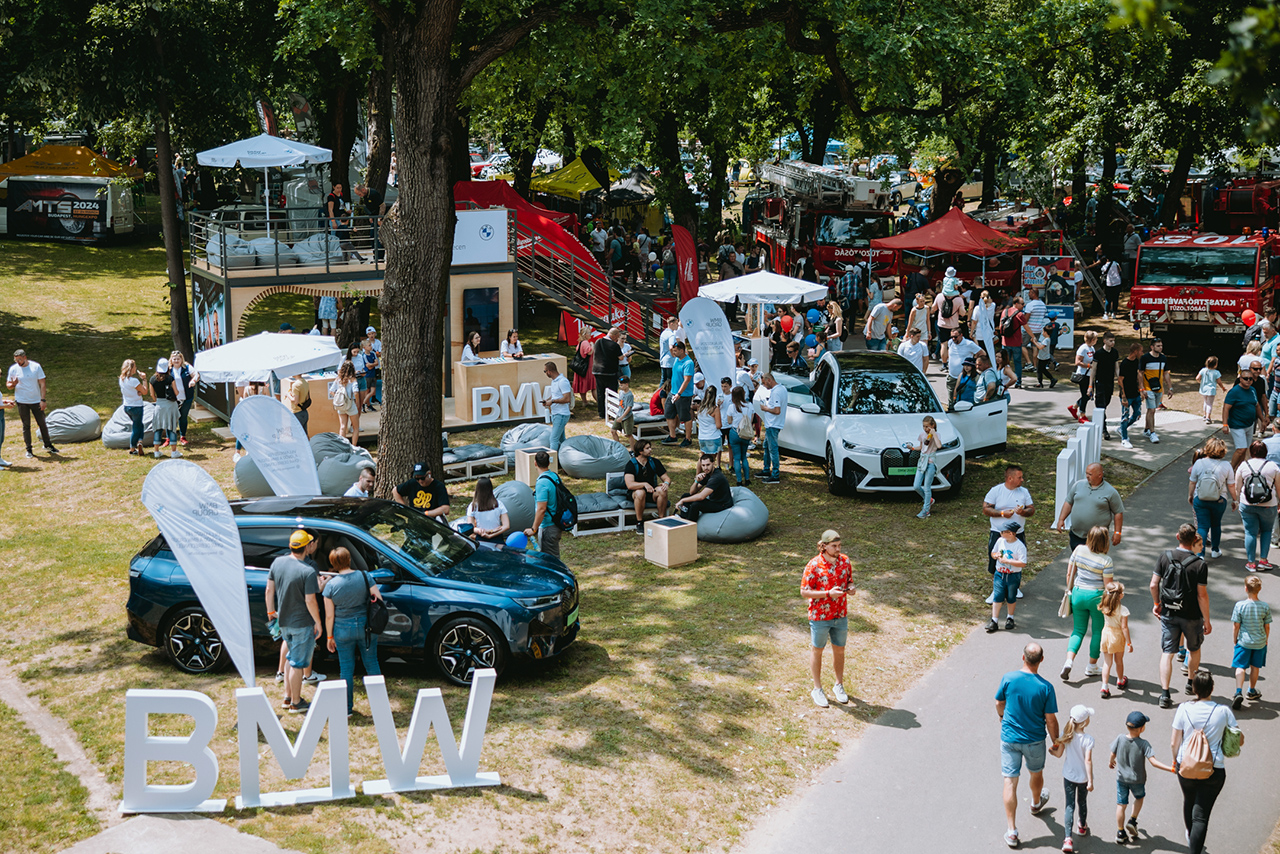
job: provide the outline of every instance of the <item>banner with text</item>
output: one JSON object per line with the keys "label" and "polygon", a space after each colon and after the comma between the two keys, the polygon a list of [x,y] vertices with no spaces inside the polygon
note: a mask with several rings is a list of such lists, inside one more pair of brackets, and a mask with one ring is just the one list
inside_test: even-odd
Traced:
{"label": "banner with text", "polygon": [[1073,276],[1074,257],[1067,255],[1040,256],[1024,255],[1021,261],[1022,286],[1029,291],[1034,290],[1047,306],[1047,316],[1057,320],[1060,328],[1056,338],[1058,349],[1073,349],[1074,317],[1077,294]]}
{"label": "banner with text", "polygon": [[736,364],[733,340],[729,324],[720,306],[714,301],[700,296],[685,302],[680,310],[679,315],[698,366],[706,377],[708,385],[719,389],[719,380],[724,377],[734,378],[736,374]]}
{"label": "banner with text", "polygon": [[253,395],[242,400],[233,411],[229,426],[234,436],[248,449],[253,460],[275,493],[280,496],[315,496],[321,494],[316,463],[304,428],[285,404],[270,395]]}

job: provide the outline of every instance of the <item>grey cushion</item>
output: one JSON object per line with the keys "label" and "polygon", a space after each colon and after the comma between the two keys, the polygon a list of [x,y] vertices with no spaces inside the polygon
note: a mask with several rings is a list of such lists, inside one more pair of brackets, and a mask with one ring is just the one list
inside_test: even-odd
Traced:
{"label": "grey cushion", "polygon": [[536,503],[533,492],[528,485],[520,481],[512,480],[495,487],[494,494],[507,507],[511,531],[522,530],[531,527],[536,513]]}
{"label": "grey cushion", "polygon": [[579,514],[585,514],[606,511],[615,511],[621,508],[632,507],[631,502],[608,493],[596,492],[577,496]]}
{"label": "grey cushion", "polygon": [[298,265],[299,261],[298,256],[288,244],[282,243],[271,237],[260,237],[248,242],[255,254],[257,266],[274,268],[278,262],[281,267]]}
{"label": "grey cushion", "polygon": [[207,260],[211,267],[223,268],[225,259],[225,268],[234,269],[253,267],[257,262],[257,256],[252,246],[242,238],[234,234],[216,234],[208,242],[206,248]]}
{"label": "grey cushion", "polygon": [[558,460],[560,470],[571,477],[582,479],[603,479],[608,473],[621,471],[631,457],[627,450],[621,443],[595,435],[582,435],[566,439],[560,446]]}
{"label": "grey cushion", "polygon": [[476,443],[463,445],[449,448],[443,455],[443,462],[447,463],[458,462],[464,462],[502,455],[502,449]]}
{"label": "grey cushion", "polygon": [[743,543],[758,538],[767,527],[769,512],[763,501],[748,488],[735,486],[731,490],[735,505],[728,510],[701,515],[697,521],[697,536],[699,540],[714,543]]}
{"label": "grey cushion", "polygon": [[543,423],[525,423],[516,426],[506,432],[500,442],[500,449],[506,454],[509,466],[515,464],[515,451],[519,449],[537,447],[549,447],[551,432],[551,425]]}
{"label": "grey cushion", "polygon": [[295,244],[293,248],[301,263],[309,265],[324,265],[326,253],[330,262],[342,262],[343,254],[338,238],[334,234],[316,233],[306,239]]}
{"label": "grey cushion", "polygon": [[234,466],[234,480],[237,490],[243,499],[273,496],[274,492],[251,457],[245,454]]}
{"label": "grey cushion", "polygon": [[[102,442],[106,448],[121,450],[128,449],[132,431],[132,422],[122,405],[114,412],[102,429]],[[153,442],[153,433],[152,428],[154,416],[154,403],[144,402],[143,407],[143,432],[142,443],[146,446],[151,446]]]}
{"label": "grey cushion", "polygon": [[665,419],[663,415],[650,415],[646,409],[643,413],[636,411],[634,415],[634,420],[638,423],[654,423],[665,422]]}
{"label": "grey cushion", "polygon": [[353,445],[345,439],[332,432],[325,432],[311,437],[309,442],[317,464],[327,457],[344,455],[352,453],[355,449]]}
{"label": "grey cushion", "polygon": [[611,472],[606,475],[605,480],[605,491],[610,494],[618,497],[627,498],[630,494],[625,485],[625,474],[622,472]]}
{"label": "grey cushion", "polygon": [[[46,421],[52,441],[57,444],[91,441],[98,437],[101,427],[101,418],[94,409],[82,404],[68,408],[58,409],[46,413]],[[125,446],[127,447],[128,435],[125,436]]]}
{"label": "grey cushion", "polygon": [[357,480],[361,469],[366,468],[376,470],[376,465],[369,453],[362,448],[351,453],[328,456],[318,463],[318,476],[322,494],[329,496],[342,496]]}

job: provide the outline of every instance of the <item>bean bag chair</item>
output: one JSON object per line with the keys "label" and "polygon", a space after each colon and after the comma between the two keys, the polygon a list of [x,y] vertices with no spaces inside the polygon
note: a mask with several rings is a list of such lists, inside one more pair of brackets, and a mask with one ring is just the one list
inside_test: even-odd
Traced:
{"label": "bean bag chair", "polygon": [[[524,482],[512,480],[495,487],[494,494],[507,507],[511,531],[521,531],[532,526],[536,511],[536,503],[533,492]],[[465,505],[461,512],[465,513]]]}
{"label": "bean bag chair", "polygon": [[299,257],[289,245],[270,237],[260,237],[248,242],[255,253],[257,266],[262,267],[274,268],[278,263],[281,267],[298,265]]}
{"label": "bean bag chair", "polygon": [[253,267],[257,264],[257,255],[249,242],[234,234],[223,233],[214,235],[208,242],[206,246],[207,261],[212,268],[239,269]]}
{"label": "bean bag chair", "polygon": [[446,465],[458,462],[464,462],[498,456],[502,453],[501,449],[478,443],[472,443],[449,448],[443,451],[442,458],[442,463]]}
{"label": "bean bag chair", "polygon": [[245,455],[234,465],[234,479],[235,485],[241,497],[246,499],[271,496],[275,494],[251,456]]}
{"label": "bean bag chair", "polygon": [[308,265],[324,265],[326,256],[331,264],[343,262],[343,252],[338,239],[334,234],[317,233],[295,244],[293,249],[301,264]]}
{"label": "bean bag chair", "polygon": [[622,471],[631,457],[623,444],[598,436],[591,435],[568,437],[559,448],[558,464],[561,471],[573,478],[597,480],[602,479],[609,473]]}
{"label": "bean bag chair", "polygon": [[552,426],[544,423],[525,423],[516,426],[506,432],[500,442],[500,449],[506,454],[509,465],[515,465],[515,450],[534,447],[549,447]]}
{"label": "bean bag chair", "polygon": [[741,543],[757,539],[767,527],[769,511],[763,501],[748,488],[735,486],[731,490],[735,506],[727,510],[701,515],[697,521],[697,539],[713,543]]}
{"label": "bean bag chair", "polygon": [[318,465],[321,461],[329,457],[353,453],[356,449],[349,441],[333,432],[325,432],[311,437],[309,441],[313,455]]}
{"label": "bean bag chair", "polygon": [[[122,406],[116,409],[103,428],[101,438],[105,448],[117,450],[128,450],[132,430],[132,422]],[[149,448],[153,443],[153,433],[152,429],[154,414],[154,403],[144,402],[143,407],[143,425],[144,429],[142,443]]]}
{"label": "bean bag chair", "polygon": [[[46,423],[52,440],[55,444],[72,443],[91,441],[99,436],[101,425],[101,418],[94,409],[82,404],[73,407],[53,410],[46,414]],[[126,433],[125,446],[127,447],[128,437]]]}
{"label": "bean bag chair", "polygon": [[318,476],[322,494],[328,496],[342,496],[357,480],[361,470],[365,468],[376,470],[376,464],[369,453],[361,448],[350,453],[328,456],[318,462]]}

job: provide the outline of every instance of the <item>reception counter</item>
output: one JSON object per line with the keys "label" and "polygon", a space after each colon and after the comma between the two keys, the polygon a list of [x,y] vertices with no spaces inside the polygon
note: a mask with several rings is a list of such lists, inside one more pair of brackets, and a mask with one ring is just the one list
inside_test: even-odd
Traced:
{"label": "reception counter", "polygon": [[[454,362],[453,386],[455,411],[458,418],[466,423],[476,421],[472,408],[473,400],[472,389],[486,387],[501,390],[503,386],[509,387],[512,394],[517,394],[523,384],[533,382],[543,389],[549,384],[544,371],[545,364],[550,360],[555,363],[560,373],[565,374],[567,370],[566,356],[556,354],[527,355],[519,360],[497,357],[474,363]],[[537,397],[541,400],[541,391]]]}

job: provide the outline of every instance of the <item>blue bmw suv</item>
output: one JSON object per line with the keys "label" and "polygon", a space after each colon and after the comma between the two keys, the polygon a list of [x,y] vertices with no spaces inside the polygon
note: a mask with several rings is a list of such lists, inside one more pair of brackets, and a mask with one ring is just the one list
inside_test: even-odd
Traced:
{"label": "blue bmw suv", "polygon": [[[274,559],[287,553],[290,533],[303,526],[320,541],[315,556],[321,574],[329,571],[327,556],[338,545],[350,550],[353,568],[366,571],[379,586],[390,609],[390,621],[379,639],[379,654],[409,660],[425,657],[452,683],[467,686],[476,668],[492,668],[501,673],[511,656],[542,659],[558,655],[574,641],[580,629],[578,609],[579,589],[574,575],[559,560],[536,552],[476,545],[435,520],[390,501],[341,498],[268,498],[231,503],[244,551],[245,574],[256,653],[272,656],[278,647],[269,637],[264,596],[268,570]],[[178,562],[162,536],[155,537],[130,561],[129,638],[164,650],[176,666],[189,673],[211,673],[226,666],[229,657]]]}

